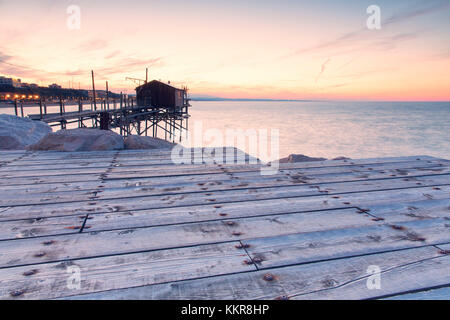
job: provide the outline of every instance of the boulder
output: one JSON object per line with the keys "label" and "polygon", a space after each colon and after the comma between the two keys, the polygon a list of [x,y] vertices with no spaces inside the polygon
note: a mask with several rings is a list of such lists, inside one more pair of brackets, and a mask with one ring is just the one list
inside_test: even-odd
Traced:
{"label": "boulder", "polygon": [[28,146],[37,142],[52,131],[51,127],[46,123],[39,121],[34,121],[28,118],[24,118],[5,114],[0,114],[0,149],[7,150],[19,150],[24,149]]}
{"label": "boulder", "polygon": [[140,149],[172,149],[176,144],[157,138],[149,137],[145,136],[132,135],[125,137],[124,141],[125,149],[129,149],[133,150]]}
{"label": "boulder", "polygon": [[28,150],[37,151],[37,150],[44,151],[64,151],[68,152],[79,151],[95,151],[118,150],[124,149],[124,144],[122,136],[111,131],[85,128],[77,128],[79,129],[60,130],[55,133],[50,133],[37,143],[27,148]]}
{"label": "boulder", "polygon": [[323,161],[328,159],[322,158],[318,158],[310,157],[300,154],[292,154],[288,156],[288,157],[280,159],[279,162],[280,163],[291,163],[304,162],[319,161]]}
{"label": "boulder", "polygon": [[339,157],[337,157],[331,160],[350,160],[352,159],[347,157],[341,156]]}

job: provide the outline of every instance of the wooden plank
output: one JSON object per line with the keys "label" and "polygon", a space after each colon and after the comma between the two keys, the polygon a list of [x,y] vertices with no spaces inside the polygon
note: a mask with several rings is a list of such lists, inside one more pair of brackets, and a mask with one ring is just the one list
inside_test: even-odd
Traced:
{"label": "wooden plank", "polygon": [[[0,299],[45,299],[58,298],[78,294],[88,293],[182,280],[199,278],[255,270],[254,266],[248,265],[241,262],[248,256],[235,248],[238,242],[210,245],[158,251],[138,253],[79,260],[73,260],[57,263],[51,263],[32,266],[0,269]],[[68,289],[71,274],[68,267],[76,268],[80,271],[81,280],[79,288]]]}
{"label": "wooden plank", "polygon": [[11,164],[22,159],[26,159],[27,158],[29,154],[25,152],[20,152],[14,153],[6,152],[3,150],[1,150],[0,158],[0,162],[2,165],[2,166]]}
{"label": "wooden plank", "polygon": [[[145,167],[145,175],[141,172],[134,173],[126,171],[124,172],[110,173],[104,178],[109,179],[137,179],[157,177],[165,177],[195,175],[205,176],[206,175],[227,173],[231,176],[238,178],[247,174],[255,176],[260,175],[260,166],[243,165],[228,166],[231,170],[223,166],[207,165],[166,165],[155,168]],[[390,174],[400,176],[409,176],[408,169],[419,170],[423,170],[424,174],[431,173],[439,173],[448,169],[444,162],[433,162],[420,165],[416,168],[417,161],[412,163],[410,162],[378,164],[378,171],[370,166],[357,167],[349,165],[340,167],[336,166],[326,167],[317,167],[307,168],[308,172],[298,171],[291,171],[296,169],[282,169],[284,165],[281,165],[282,173],[297,176],[301,176],[308,181],[309,177],[305,177],[305,173],[312,174],[324,174],[348,172],[361,172],[361,179],[367,178],[367,171],[383,173],[384,170],[395,170]],[[27,181],[39,181],[40,183],[67,182],[71,179],[78,181],[87,181],[92,180],[91,176],[94,169],[90,168],[91,172],[82,174],[81,172],[68,176],[50,172],[38,177],[29,177],[13,175],[9,178],[4,177],[0,181],[0,185],[8,185],[28,184]],[[106,171],[98,169],[102,174]],[[285,164],[288,165],[298,165],[296,164]],[[117,170],[114,166],[112,170]],[[89,161],[93,161],[90,157]]]}
{"label": "wooden plank", "polygon": [[[14,166],[21,167],[40,165],[44,168],[49,168],[56,164],[57,165],[65,164],[69,165],[73,164],[76,165],[85,162],[87,157],[91,163],[99,163],[111,160],[113,158],[119,164],[126,166],[144,166],[150,161],[157,160],[161,161],[163,160],[167,161],[172,159],[172,151],[161,151],[159,152],[148,150],[152,152],[143,151],[138,153],[122,152],[105,154],[107,155],[94,153],[93,155],[88,153],[75,154],[71,157],[64,155],[61,160],[60,158],[49,159],[45,157],[37,156],[33,158],[26,158],[15,163]],[[232,153],[232,160],[238,159],[243,161],[251,159],[256,160],[252,157],[239,150]],[[198,156],[206,158],[212,158],[207,154],[198,149],[192,151],[188,151],[189,155],[197,157]],[[79,156],[83,154],[83,158]]]}
{"label": "wooden plank", "polygon": [[[98,232],[92,227],[90,219],[86,224],[85,233],[44,237],[0,242],[0,267],[13,266],[88,257],[152,250],[173,248],[196,245],[217,243],[264,236],[282,235],[291,233],[319,231],[340,228],[359,227],[365,225],[373,225],[380,223],[371,220],[367,215],[358,214],[352,209],[339,210],[278,216],[259,217],[229,221],[215,221],[141,228],[123,228],[119,230]],[[264,225],[264,234],[252,227]],[[50,241],[52,245],[44,245]]]}
{"label": "wooden plank", "polygon": [[385,298],[382,300],[450,300],[450,284],[449,282],[448,286],[436,289],[434,289],[422,291],[406,294],[397,295],[392,297]]}
{"label": "wooden plank", "polygon": [[[105,162],[110,162],[114,155],[118,165],[123,166],[132,166],[139,165],[144,166],[148,164],[148,161],[157,158],[165,157],[166,160],[170,160],[170,153],[163,154],[149,153],[147,152],[143,154],[146,156],[139,157],[140,161],[133,158],[119,156],[122,153],[113,153],[109,152],[109,156],[101,158],[95,156],[97,152],[89,153],[84,152],[79,154],[83,156],[83,157],[75,159],[67,159],[68,155],[65,155],[63,160],[51,159],[51,161],[42,159],[42,155],[36,155],[39,157],[35,159],[27,157],[9,166],[13,170],[27,170],[48,169],[52,168],[56,169],[60,169],[62,164],[63,165],[67,166],[63,168],[77,167],[82,164],[86,163],[86,157],[89,157],[89,162],[92,167],[103,167]],[[375,160],[354,160],[350,162],[356,165],[357,163],[366,164],[371,161],[375,161],[375,163],[380,163],[383,161],[414,161],[417,159],[410,157],[406,159],[398,158],[390,158],[387,160],[373,159]],[[342,165],[349,166],[349,160],[341,160],[339,161],[329,161],[322,164],[324,167]],[[294,168],[301,168],[306,166],[303,162],[299,164],[281,164],[280,167],[285,169]],[[251,168],[259,171],[259,166],[252,166]],[[318,166],[313,163],[308,163],[310,168],[311,165]],[[424,159],[432,160],[433,158],[425,157]],[[232,167],[224,165],[224,169]],[[124,154],[127,155],[128,151]],[[197,151],[193,153],[197,154]]]}
{"label": "wooden plank", "polygon": [[[176,176],[111,180],[105,179],[101,184],[105,190],[113,188],[133,188],[134,194],[138,194],[155,186],[161,186],[163,189],[171,187],[174,183],[178,187],[183,186],[188,187],[192,186],[193,191],[207,188],[211,191],[246,187],[245,184],[251,187],[257,187],[278,186],[298,184],[320,184],[328,182],[338,182],[383,179],[390,179],[398,176],[398,170],[373,170],[354,172],[353,168],[348,171],[337,173],[315,174],[310,174],[306,177],[301,177],[294,172],[288,171],[272,176],[263,176],[255,172],[242,172],[231,175],[225,173],[207,174],[202,174],[187,176]],[[28,184],[28,179],[21,179],[24,184],[13,185],[11,178],[8,185],[0,186],[0,190],[4,195],[8,194],[21,192],[25,194],[36,193],[54,192],[73,191],[89,191],[98,187],[99,183],[91,181],[63,182],[58,183],[46,182],[47,177],[42,177],[40,183],[32,185]],[[424,169],[410,169],[402,171],[402,177],[405,179],[413,179],[417,176],[436,175],[450,174],[450,167],[433,167]],[[89,174],[85,179],[90,179]]]}
{"label": "wooden plank", "polygon": [[[256,180],[245,180],[224,182],[220,181],[214,181],[204,184],[200,183],[178,184],[154,185],[151,187],[133,187],[112,189],[102,188],[101,192],[97,194],[96,200],[142,196],[164,195],[192,193],[205,191],[214,192],[219,195],[221,191],[232,192],[231,190],[244,190],[248,189],[255,190],[262,192],[273,190],[276,188],[280,191],[287,190],[294,190],[302,188],[294,181],[290,180],[285,182],[261,179]],[[450,174],[446,175],[419,177],[405,181],[404,179],[374,180],[369,181],[363,180],[361,183],[360,180],[330,183],[325,183],[318,185],[312,185],[321,192],[332,194],[361,191],[359,192],[388,189],[407,188],[421,186],[437,186],[450,184]],[[80,194],[85,191],[79,191]]]}
{"label": "wooden plank", "polygon": [[[337,173],[350,168],[356,171],[361,170],[375,170],[379,169],[383,170],[394,169],[408,169],[427,168],[439,166],[448,167],[448,164],[444,161],[434,160],[432,161],[420,161],[396,163],[388,163],[372,164],[355,166],[351,165],[343,166],[319,167],[301,168],[300,165],[294,164],[287,166],[280,166],[280,171],[298,169],[297,174],[302,175],[324,173]],[[181,166],[177,165],[163,169],[153,168],[147,166],[137,167],[114,167],[107,177],[109,179],[124,179],[149,177],[173,175],[185,175],[186,173]],[[232,174],[239,172],[260,172],[262,166],[242,165],[237,165],[225,167],[220,165],[216,167],[212,166],[208,168],[203,168],[197,164],[198,171],[193,170],[189,172],[190,174],[199,173],[201,174],[219,172],[219,171],[213,169],[219,168],[221,172]],[[206,169],[211,171],[205,172],[199,171]],[[297,165],[296,169],[293,165]]]}
{"label": "wooden plank", "polygon": [[354,300],[359,299],[376,299],[384,296],[407,292],[414,290],[424,290],[433,287],[450,284],[450,274],[448,271],[450,268],[450,255],[442,255],[432,258],[426,258],[418,257],[417,261],[396,266],[388,267],[383,266],[381,276],[381,288],[378,290],[367,290],[367,277],[350,282],[340,287],[335,287],[329,290],[293,297],[293,299],[311,299],[315,300],[320,299],[350,299]]}
{"label": "wooden plank", "polygon": [[[92,161],[96,161],[108,158],[114,157],[117,159],[129,160],[148,159],[154,157],[159,157],[169,159],[171,159],[172,151],[168,149],[149,149],[147,150],[120,150],[98,151],[65,152],[53,151],[39,151],[31,153],[30,161],[43,160],[49,160],[54,161],[65,160],[69,162],[73,161],[82,160],[88,157]],[[191,150],[186,151],[195,154],[203,154],[201,148],[194,148]],[[240,151],[238,152],[242,153],[244,152]]]}
{"label": "wooden plank", "polygon": [[27,186],[28,185],[48,183],[65,183],[76,182],[97,181],[101,181],[102,174],[67,175],[61,174],[53,176],[33,177],[6,178],[0,179],[0,186],[7,186],[5,187],[12,186],[23,185]]}
{"label": "wooden plank", "polygon": [[28,174],[28,175],[33,174],[33,171],[51,170],[55,170],[59,171],[67,169],[72,170],[87,168],[91,169],[93,168],[100,169],[104,169],[111,166],[112,157],[110,161],[99,162],[95,162],[85,161],[77,163],[69,163],[53,164],[55,163],[46,164],[40,165],[42,164],[17,165],[17,162],[13,162],[13,163],[6,166],[0,168],[0,172],[11,172],[12,174],[16,173],[21,172]]}
{"label": "wooden plank", "polygon": [[[326,203],[320,202],[303,202],[304,199],[282,199],[280,200],[269,200],[261,202],[229,204],[217,206],[189,207],[130,211],[104,214],[90,214],[90,224],[94,229],[105,230],[111,229],[139,227],[192,222],[208,221],[210,220],[240,218],[256,216],[264,216],[274,214],[284,214],[300,212],[308,212],[314,210],[322,210],[342,208],[346,206],[337,199]],[[410,221],[426,218],[440,217],[443,218],[449,215],[448,207],[446,204],[448,201],[448,195],[442,195],[442,200],[436,199],[432,201],[428,200],[423,201],[423,217],[416,218],[400,215],[396,218],[386,218],[386,222],[395,223],[393,222]],[[407,208],[411,206],[417,205],[416,200],[418,196],[413,194],[408,196],[404,193],[399,195],[398,198],[393,198],[391,194],[385,193],[383,196],[388,198],[386,201],[380,194],[378,198],[371,201],[375,206],[378,200],[381,203],[391,203],[390,201],[397,201],[401,207]],[[432,204],[439,201],[439,204],[435,205]],[[358,208],[354,212],[361,212]]]}
{"label": "wooden plank", "polygon": [[[276,299],[282,297],[287,297],[291,299],[310,298],[360,299],[367,298],[375,298],[385,294],[393,294],[414,288],[434,286],[444,283],[448,283],[450,275],[447,271],[450,266],[450,255],[441,255],[435,247],[428,247],[419,248],[355,257],[281,268],[202,279],[183,281],[125,289],[108,291],[71,297],[71,299],[140,299],[219,300],[223,299],[236,300]],[[382,272],[381,289],[376,290],[367,289],[368,267],[374,265],[379,266]],[[273,282],[264,280],[266,274],[271,274],[274,278]]]}
{"label": "wooden plank", "polygon": [[385,222],[393,223],[422,220],[439,217],[443,218],[447,217],[450,218],[450,198],[446,198],[442,199],[435,199],[431,201],[429,199],[425,200],[404,202],[402,201],[398,202],[386,203],[377,205],[377,204],[370,205],[368,208],[366,205],[365,209],[369,209],[371,215],[384,219]]}
{"label": "wooden plank", "polygon": [[88,202],[69,202],[62,205],[57,203],[41,205],[6,207],[0,214],[0,221],[15,219],[24,219],[42,217],[80,215],[88,213],[107,213],[122,212],[135,215],[133,219],[142,214],[141,210],[163,208],[167,212],[182,212],[182,216],[188,215],[206,214],[210,215],[214,213],[218,215],[222,213],[230,214],[235,211],[258,213],[263,212],[281,213],[307,211],[362,206],[367,206],[375,203],[379,204],[402,200],[404,201],[449,198],[450,186],[441,186],[437,189],[433,187],[422,187],[406,189],[375,191],[362,193],[328,194],[321,193],[316,188],[300,187],[292,190],[278,190],[280,189],[260,191],[256,190],[238,190],[234,192],[223,192],[219,193],[213,192],[195,193],[187,195],[174,195],[121,199],[104,200],[100,201],[92,200]]}
{"label": "wooden plank", "polygon": [[41,218],[12,221],[4,221],[0,223],[0,240],[31,238],[41,236],[55,235],[75,233],[80,231],[85,219],[81,217],[71,216],[72,217],[56,218]]}
{"label": "wooden plank", "polygon": [[[446,165],[446,162],[441,160],[421,160],[417,161],[386,163],[362,164],[357,166],[348,164],[339,166],[321,166],[323,167],[313,166],[304,168],[304,163],[294,164],[281,164],[280,169],[292,170],[293,169],[311,170],[316,173],[326,170],[330,174],[333,167],[338,173],[341,169],[351,167],[356,170],[367,169],[374,170],[378,168],[393,169],[429,167],[433,165]],[[152,160],[151,158],[146,160],[144,165],[129,165],[116,160],[116,162],[112,168],[113,172],[108,175],[112,178],[125,175],[131,175],[150,176],[156,170],[160,170],[160,168],[153,168],[156,166],[166,166],[174,174],[182,172],[179,167],[174,165],[171,159],[163,160]],[[6,178],[15,177],[32,177],[38,174],[41,176],[55,175],[62,169],[61,165],[54,166],[46,165],[30,166],[30,169],[22,170],[20,167],[12,172],[7,171],[5,167],[0,169],[0,177]],[[94,161],[94,167],[82,167],[76,166],[72,168],[70,164],[63,168],[67,175],[73,171],[82,174],[103,172],[104,164],[100,166],[96,166]],[[261,165],[230,165],[228,166],[221,166],[221,171],[226,171],[231,173],[235,172],[250,171],[260,171]],[[89,157],[89,163],[93,163],[93,159]],[[173,170],[169,168],[175,166]],[[217,165],[212,167],[217,169]]]}
{"label": "wooden plank", "polygon": [[394,229],[391,225],[385,224],[356,228],[330,230],[310,233],[300,233],[280,236],[246,240],[245,244],[250,246],[246,250],[257,264],[259,269],[267,269],[282,266],[299,264],[323,260],[327,260],[359,255],[371,254],[376,253],[450,242],[449,221],[445,219],[429,219],[427,220],[417,221],[398,224],[403,230]]}

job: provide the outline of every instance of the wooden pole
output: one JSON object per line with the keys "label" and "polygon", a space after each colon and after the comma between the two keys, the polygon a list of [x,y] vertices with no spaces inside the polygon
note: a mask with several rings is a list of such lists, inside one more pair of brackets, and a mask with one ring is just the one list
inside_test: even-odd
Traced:
{"label": "wooden pole", "polygon": [[97,110],[96,103],[96,96],[95,85],[94,72],[93,70],[91,71],[92,77],[92,82],[93,92],[93,96],[94,110]]}
{"label": "wooden pole", "polygon": [[100,115],[100,130],[109,130],[109,113],[107,112],[101,112]]}
{"label": "wooden pole", "polygon": [[60,96],[60,115],[63,115],[63,107],[62,96]]}
{"label": "wooden pole", "polygon": [[109,94],[108,81],[106,81],[106,103],[105,108],[106,106],[108,111],[109,109]]}
{"label": "wooden pole", "polygon": [[40,114],[40,118],[42,121],[43,117],[43,112],[42,103],[42,99],[39,100]]}
{"label": "wooden pole", "polygon": [[23,102],[22,100],[20,104],[21,110],[21,116],[24,117]]}
{"label": "wooden pole", "polygon": [[18,105],[17,100],[16,98],[14,102],[15,108],[15,115],[18,116]]}
{"label": "wooden pole", "polygon": [[148,83],[148,68],[146,68],[146,79],[145,83]]}

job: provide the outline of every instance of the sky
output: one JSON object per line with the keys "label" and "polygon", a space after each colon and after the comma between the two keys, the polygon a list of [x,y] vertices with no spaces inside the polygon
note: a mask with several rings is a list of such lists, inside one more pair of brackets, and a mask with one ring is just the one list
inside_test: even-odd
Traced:
{"label": "sky", "polygon": [[[63,86],[89,89],[91,85],[90,71],[94,69],[97,89],[104,87],[107,79],[111,91],[133,93],[136,84],[125,77],[145,79],[145,68],[149,67],[149,78],[167,81],[179,86],[188,86],[191,95],[241,98],[415,101],[450,101],[450,0],[320,0],[312,1],[290,0],[231,0],[223,1],[201,0],[182,1],[178,0],[155,1],[151,0],[105,1],[69,0],[0,0],[0,75],[16,77],[25,82],[47,85],[56,82]],[[368,15],[367,8],[371,5],[379,6],[381,16],[380,29],[370,30],[367,26]],[[79,20],[75,11],[68,10],[74,6],[80,10]]]}

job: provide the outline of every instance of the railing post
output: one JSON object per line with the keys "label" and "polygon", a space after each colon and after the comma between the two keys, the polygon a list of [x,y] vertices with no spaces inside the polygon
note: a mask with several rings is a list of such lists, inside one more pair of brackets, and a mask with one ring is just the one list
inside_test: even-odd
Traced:
{"label": "railing post", "polygon": [[18,107],[17,100],[16,98],[14,103],[15,107],[15,115],[18,116]]}
{"label": "railing post", "polygon": [[60,95],[60,115],[63,115],[63,105],[62,98]]}
{"label": "railing post", "polygon": [[100,130],[109,130],[109,113],[107,112],[101,112],[100,115]]}
{"label": "railing post", "polygon": [[40,114],[40,118],[42,121],[43,117],[43,113],[42,104],[42,99],[39,100]]}

